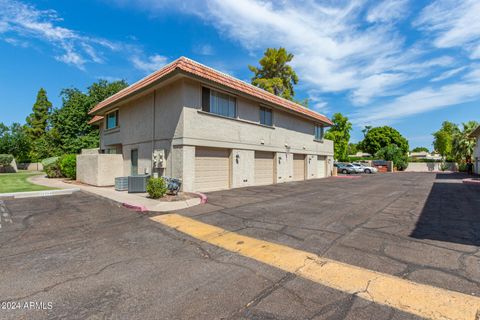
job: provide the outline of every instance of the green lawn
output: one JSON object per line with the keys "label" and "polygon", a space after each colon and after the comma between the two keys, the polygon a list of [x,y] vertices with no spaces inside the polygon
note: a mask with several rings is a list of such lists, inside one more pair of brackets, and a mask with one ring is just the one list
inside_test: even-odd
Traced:
{"label": "green lawn", "polygon": [[31,191],[51,190],[52,188],[33,184],[27,181],[28,178],[35,175],[38,175],[38,173],[26,172],[20,172],[16,173],[0,173],[0,193],[20,192]]}

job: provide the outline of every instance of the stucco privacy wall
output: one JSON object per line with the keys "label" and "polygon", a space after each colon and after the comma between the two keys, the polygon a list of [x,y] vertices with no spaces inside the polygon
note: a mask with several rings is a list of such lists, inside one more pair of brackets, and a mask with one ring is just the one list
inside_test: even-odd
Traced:
{"label": "stucco privacy wall", "polygon": [[478,174],[480,174],[480,136],[476,138],[476,144],[473,155],[473,159],[475,167],[475,172]]}
{"label": "stucco privacy wall", "polygon": [[77,155],[76,162],[77,180],[86,184],[98,186],[113,186],[115,177],[123,176],[123,160],[122,155],[118,154],[81,154]]}
{"label": "stucco privacy wall", "polygon": [[[408,172],[426,172],[437,171],[441,171],[441,163],[433,162],[429,163],[415,162],[410,162],[407,167],[405,171]],[[447,163],[447,171],[456,171],[457,167],[455,163]]]}

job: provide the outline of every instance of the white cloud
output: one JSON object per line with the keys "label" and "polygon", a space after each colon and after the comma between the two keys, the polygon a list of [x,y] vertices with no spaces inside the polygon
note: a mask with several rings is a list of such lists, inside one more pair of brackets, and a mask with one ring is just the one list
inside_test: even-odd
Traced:
{"label": "white cloud", "polygon": [[198,54],[203,55],[209,56],[214,54],[215,52],[214,48],[210,45],[208,44],[204,44],[202,45],[198,45],[194,47],[193,51]]}
{"label": "white cloud", "polygon": [[69,29],[58,25],[62,20],[54,10],[40,10],[35,7],[16,0],[0,0],[0,33],[8,35],[14,34],[15,37],[8,36],[3,39],[15,39],[15,42],[7,41],[12,44],[25,43],[25,39],[36,39],[52,45],[55,49],[54,57],[59,61],[84,69],[84,65],[88,62],[100,63],[103,61],[100,57],[101,50],[105,48],[112,49],[107,40],[87,37],[74,30]]}
{"label": "white cloud", "polygon": [[370,9],[367,14],[366,20],[371,23],[376,22],[387,22],[395,20],[399,20],[403,18],[407,15],[408,11],[408,0],[384,0],[384,1]]}
{"label": "white cloud", "polygon": [[460,83],[447,84],[438,88],[428,87],[419,89],[394,99],[392,102],[355,113],[352,120],[355,124],[360,125],[386,123],[392,122],[398,119],[417,114],[435,110],[449,106],[456,105],[480,99],[480,69],[476,69],[467,74]]}
{"label": "white cloud", "polygon": [[147,73],[150,73],[155,71],[167,64],[168,60],[168,58],[157,54],[155,54],[144,59],[137,55],[130,58],[134,66],[138,69]]}
{"label": "white cloud", "polygon": [[478,45],[480,40],[480,1],[476,0],[436,0],[424,8],[414,25],[427,32],[433,34],[435,47],[446,48],[466,45],[468,49],[472,45]]}
{"label": "white cloud", "polygon": [[451,69],[447,71],[443,72],[443,73],[436,77],[431,79],[432,82],[435,82],[444,80],[452,77],[456,75],[467,68],[465,66],[464,67],[463,65],[462,67]]}

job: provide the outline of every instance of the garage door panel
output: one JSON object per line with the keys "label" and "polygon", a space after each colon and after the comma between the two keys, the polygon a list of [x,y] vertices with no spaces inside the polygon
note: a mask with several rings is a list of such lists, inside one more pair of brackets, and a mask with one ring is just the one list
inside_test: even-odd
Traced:
{"label": "garage door panel", "polygon": [[305,155],[301,154],[294,154],[293,159],[293,168],[294,166],[293,179],[294,181],[298,181],[305,180]]}
{"label": "garage door panel", "polygon": [[318,156],[317,159],[317,166],[318,178],[325,178],[326,176],[326,157],[324,156]]}
{"label": "garage door panel", "polygon": [[195,190],[200,191],[212,191],[225,189],[229,189],[230,166],[229,165],[229,150],[225,149],[217,149],[197,148],[195,156]]}
{"label": "garage door panel", "polygon": [[255,151],[255,166],[254,170],[255,178],[255,185],[266,185],[274,183],[274,152],[267,152]]}

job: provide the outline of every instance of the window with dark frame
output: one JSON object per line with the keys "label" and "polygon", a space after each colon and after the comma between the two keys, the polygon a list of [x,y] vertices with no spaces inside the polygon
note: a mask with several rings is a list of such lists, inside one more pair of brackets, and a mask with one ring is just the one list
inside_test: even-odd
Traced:
{"label": "window with dark frame", "polygon": [[106,129],[112,129],[118,127],[118,110],[111,112],[106,115]]}
{"label": "window with dark frame", "polygon": [[324,127],[320,125],[315,125],[315,140],[317,140],[322,141],[324,137]]}
{"label": "window with dark frame", "polygon": [[208,112],[226,117],[235,118],[237,113],[236,108],[236,98],[227,94],[223,93],[203,87],[202,90],[202,111]]}
{"label": "window with dark frame", "polygon": [[262,107],[260,107],[260,124],[271,126],[273,125],[272,116],[272,110],[268,108]]}

